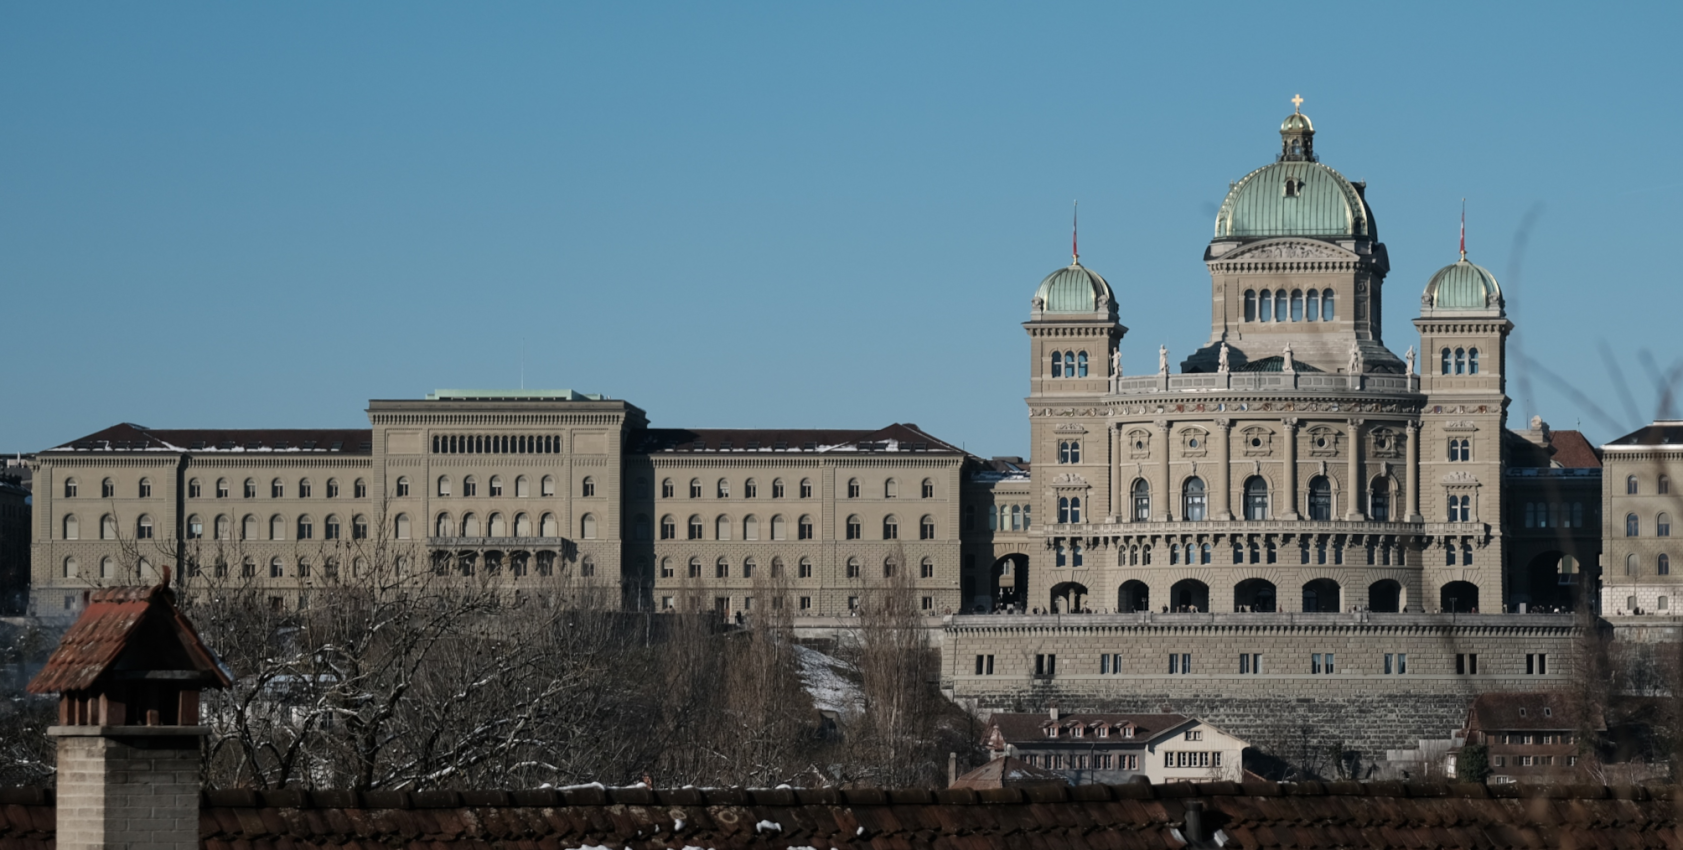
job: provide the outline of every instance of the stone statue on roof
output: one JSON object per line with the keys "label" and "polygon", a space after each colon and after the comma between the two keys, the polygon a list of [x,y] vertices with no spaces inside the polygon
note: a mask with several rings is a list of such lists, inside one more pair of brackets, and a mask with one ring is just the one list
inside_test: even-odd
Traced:
{"label": "stone statue on roof", "polygon": [[1416,354],[1412,344],[1407,350],[1405,354],[1406,366],[1405,374],[1412,375],[1415,373],[1415,364]]}
{"label": "stone statue on roof", "polygon": [[1282,372],[1295,372],[1294,352],[1289,342],[1284,347],[1283,353]]}
{"label": "stone statue on roof", "polygon": [[1230,371],[1229,346],[1227,342],[1223,341],[1219,349],[1218,372],[1223,373],[1227,373]]}
{"label": "stone statue on roof", "polygon": [[1159,354],[1159,368],[1160,374],[1165,376],[1169,374],[1168,356],[1168,352],[1165,345],[1160,345]]}

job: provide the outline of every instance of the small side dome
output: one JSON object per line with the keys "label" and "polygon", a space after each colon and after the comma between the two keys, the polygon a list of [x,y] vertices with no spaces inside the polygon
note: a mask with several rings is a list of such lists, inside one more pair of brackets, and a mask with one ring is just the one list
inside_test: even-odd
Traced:
{"label": "small side dome", "polygon": [[1109,312],[1113,310],[1114,298],[1111,288],[1101,275],[1083,266],[1076,259],[1071,265],[1057,270],[1046,276],[1040,284],[1034,297],[1035,312],[1054,313],[1080,313]]}
{"label": "small side dome", "polygon": [[1459,261],[1441,269],[1430,279],[1423,297],[1423,306],[1431,309],[1455,311],[1480,310],[1503,310],[1504,304],[1500,288],[1493,274],[1483,267],[1469,262],[1464,254]]}

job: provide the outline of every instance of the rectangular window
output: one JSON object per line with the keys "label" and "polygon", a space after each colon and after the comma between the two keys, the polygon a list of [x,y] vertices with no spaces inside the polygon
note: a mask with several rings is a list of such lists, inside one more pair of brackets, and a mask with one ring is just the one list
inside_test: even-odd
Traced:
{"label": "rectangular window", "polygon": [[809,596],[801,596],[799,599],[799,609],[803,611],[807,611],[811,610],[812,604],[812,598]]}
{"label": "rectangular window", "polygon": [[1240,653],[1239,658],[1239,672],[1243,675],[1260,675],[1262,672],[1262,655],[1259,653]]}
{"label": "rectangular window", "polygon": [[934,607],[934,600],[932,596],[922,596],[920,602],[920,606],[923,611],[932,611]]}
{"label": "rectangular window", "polygon": [[1406,674],[1407,670],[1407,657],[1406,653],[1386,653],[1384,656],[1384,673],[1388,675],[1399,675]]}
{"label": "rectangular window", "polygon": [[1100,671],[1101,675],[1119,675],[1122,671],[1122,655],[1119,653],[1107,653],[1100,655]]}
{"label": "rectangular window", "polygon": [[1056,654],[1037,654],[1035,657],[1035,675],[1041,677],[1052,677],[1056,675]]}
{"label": "rectangular window", "polygon": [[1547,675],[1547,655],[1543,653],[1526,654],[1526,675]]}
{"label": "rectangular window", "polygon": [[1497,767],[1506,767],[1506,756],[1494,756],[1492,759],[1492,766]]}
{"label": "rectangular window", "polygon": [[1322,673],[1322,655],[1319,653],[1313,653],[1312,655],[1311,674],[1317,675]]}
{"label": "rectangular window", "polygon": [[994,656],[990,654],[986,655],[979,654],[975,656],[975,671],[976,675],[993,675],[994,671]]}
{"label": "rectangular window", "polygon": [[1169,653],[1169,673],[1172,675],[1184,675],[1190,673],[1190,653]]}
{"label": "rectangular window", "polygon": [[1477,675],[1477,661],[1478,657],[1476,653],[1463,653],[1456,656],[1456,669],[1455,671],[1457,675]]}

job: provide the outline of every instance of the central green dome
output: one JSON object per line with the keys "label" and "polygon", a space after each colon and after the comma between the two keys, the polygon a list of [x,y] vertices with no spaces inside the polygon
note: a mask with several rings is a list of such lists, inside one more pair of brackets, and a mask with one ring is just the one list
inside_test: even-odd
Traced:
{"label": "central green dome", "polygon": [[1276,162],[1255,170],[1234,184],[1219,210],[1214,233],[1216,239],[1291,236],[1329,238],[1377,238],[1376,226],[1371,211],[1358,188],[1332,168],[1318,162],[1300,160]]}

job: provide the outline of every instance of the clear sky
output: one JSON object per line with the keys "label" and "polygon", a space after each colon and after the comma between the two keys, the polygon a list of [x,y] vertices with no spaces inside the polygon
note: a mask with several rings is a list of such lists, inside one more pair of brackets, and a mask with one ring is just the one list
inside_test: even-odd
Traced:
{"label": "clear sky", "polygon": [[1363,181],[1394,265],[1386,284],[1386,343],[1398,354],[1418,341],[1410,322],[1429,274],[1455,259],[1460,199],[1467,197],[1469,255],[1498,274],[1514,322],[1511,427],[1536,414],[1602,442],[1656,414],[1658,374],[1683,361],[1677,257],[1682,4],[702,3],[8,3],[0,8],[0,272],[10,361],[0,371],[0,451],[35,451],[124,420],[154,427],[360,427],[367,398],[416,398],[435,388],[519,386],[574,389],[632,400],[660,427],[869,427],[907,421],[980,454],[1026,453],[1026,316],[1038,280],[1067,261],[1070,201],[1081,199],[1083,260],[1117,289],[1127,371],[1153,368],[1159,343],[1178,361],[1207,338],[1209,278],[1200,259],[1226,186],[1277,153],[1279,122],[1301,92],[1323,162]]}

